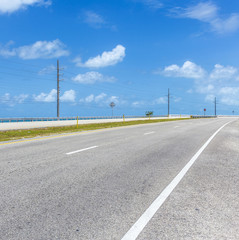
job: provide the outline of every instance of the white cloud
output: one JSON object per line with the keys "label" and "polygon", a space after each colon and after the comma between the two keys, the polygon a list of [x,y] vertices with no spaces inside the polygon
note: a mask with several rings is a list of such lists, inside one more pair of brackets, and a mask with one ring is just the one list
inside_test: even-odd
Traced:
{"label": "white cloud", "polygon": [[[38,95],[33,95],[33,97],[34,101],[41,102],[56,102],[57,94],[57,90],[55,89],[53,89],[49,92],[51,93],[41,93]],[[60,98],[61,101],[64,102],[75,102],[76,94],[74,90],[68,90],[67,92],[66,90]]]}
{"label": "white cloud", "polygon": [[25,9],[29,6],[37,5],[40,6],[47,6],[51,5],[51,1],[50,0],[44,1],[46,0],[0,0],[0,13],[5,14],[3,13],[8,13],[8,14],[12,13],[21,9]]}
{"label": "white cloud", "polygon": [[33,99],[38,102],[55,102],[56,100],[57,95],[57,91],[56,89],[52,89],[50,93],[42,93],[36,96],[37,95],[33,95]]}
{"label": "white cloud", "polygon": [[206,22],[208,22],[216,18],[217,18],[218,12],[218,7],[214,4],[210,2],[201,2],[194,6],[189,7],[185,9],[184,10],[181,14],[181,16],[188,18],[195,19]]}
{"label": "white cloud", "polygon": [[238,70],[237,68],[230,66],[226,66],[226,67],[222,65],[218,64],[217,63],[214,67],[213,71],[211,72],[210,77],[212,79],[227,79],[238,78],[239,75]]}
{"label": "white cloud", "polygon": [[181,68],[180,66],[173,64],[175,65],[166,66],[162,72],[162,74],[168,77],[179,77],[184,78],[199,79],[205,77],[206,72],[205,71],[203,68],[190,61],[186,61]]}
{"label": "white cloud", "polygon": [[238,30],[239,28],[239,14],[232,14],[229,18],[225,19],[221,19],[219,18],[215,19],[212,21],[210,23],[214,31],[215,31],[221,34],[226,33],[234,32]]}
{"label": "white cloud", "polygon": [[1,103],[5,103],[6,104],[12,102],[10,101],[11,97],[9,93],[5,93],[3,96],[2,95],[0,99]]}
{"label": "white cloud", "polygon": [[84,63],[82,63],[80,58],[77,58],[73,61],[75,62],[77,66],[81,67],[94,68],[99,68],[104,67],[111,66],[123,61],[123,60],[125,56],[125,47],[122,46],[122,45],[118,45],[111,51],[107,52],[103,52],[102,54],[95,57],[89,59]]}
{"label": "white cloud", "polygon": [[219,94],[226,95],[238,95],[239,93],[239,87],[224,87],[220,89]]}
{"label": "white cloud", "polygon": [[103,17],[96,13],[92,11],[86,11],[85,13],[85,17],[84,22],[90,25],[91,27],[96,28],[101,28],[105,23],[106,25],[105,19],[104,21]]}
{"label": "white cloud", "polygon": [[64,102],[75,102],[76,96],[76,94],[74,90],[68,90],[67,92],[66,90],[60,98],[61,101]]}
{"label": "white cloud", "polygon": [[111,102],[113,102],[117,104],[119,103],[119,97],[117,96],[112,96],[106,101]]}
{"label": "white cloud", "polygon": [[93,94],[91,94],[85,98],[81,99],[80,98],[80,102],[85,103],[93,103],[91,102],[100,103],[105,102],[107,95],[108,94],[102,93],[96,96]]}
{"label": "white cloud", "polygon": [[181,17],[189,18],[198,20],[209,24],[211,28],[211,30],[221,34],[238,31],[239,27],[239,14],[232,14],[227,18],[224,19],[220,17],[219,12],[219,8],[214,3],[210,2],[201,2],[196,5],[183,9],[180,8],[178,12],[178,16]]}
{"label": "white cloud", "polygon": [[197,84],[197,90],[196,88],[197,92],[204,94],[208,93],[212,93],[210,92],[214,91],[215,88],[214,85],[210,84],[206,84],[206,82],[204,83],[205,82],[200,82],[198,83]]}
{"label": "white cloud", "polygon": [[[194,88],[194,92],[200,93],[205,95],[205,101],[209,102],[213,102],[215,97],[217,97],[218,101],[223,104],[234,106],[235,105],[239,105],[239,89],[238,85],[239,77],[239,68],[231,66],[225,66],[218,64],[214,65],[214,68],[208,73],[204,69],[193,63],[186,61],[182,67],[180,67],[177,65],[172,65],[168,67],[165,67],[164,71],[158,72],[167,77],[181,77],[194,79]],[[193,91],[192,89],[188,89],[187,93],[192,93]]]}
{"label": "white cloud", "polygon": [[23,103],[28,97],[28,95],[26,94],[21,94],[17,96],[14,96],[13,100],[15,100],[13,101],[20,104]]}
{"label": "white cloud", "polygon": [[112,31],[116,31],[117,29],[117,27],[116,26],[111,24],[104,19],[104,17],[93,11],[85,11],[83,15],[83,22],[87,24],[91,27],[96,29],[105,28],[111,29]]}
{"label": "white cloud", "polygon": [[239,87],[224,87],[219,90],[219,95],[221,99],[221,103],[231,106],[238,106],[239,104],[239,98],[238,100],[239,92]]}
{"label": "white cloud", "polygon": [[159,98],[154,100],[153,103],[156,104],[166,104],[167,102],[167,98],[165,97],[161,97]]}
{"label": "white cloud", "polygon": [[12,97],[9,93],[5,93],[4,95],[0,97],[0,103],[6,104],[10,106],[15,106],[17,104],[21,104],[25,102],[25,100],[30,96],[26,94],[22,94],[18,95]]}
{"label": "white cloud", "polygon": [[46,75],[56,71],[56,66],[52,65],[50,65],[42,69],[37,73],[40,75]]}
{"label": "white cloud", "polygon": [[193,89],[188,89],[186,92],[190,94],[194,93],[193,92]]}
{"label": "white cloud", "polygon": [[88,103],[89,103],[93,102],[95,98],[93,94],[90,95],[85,98],[85,102]]}
{"label": "white cloud", "polygon": [[205,101],[209,102],[213,102],[215,98],[215,95],[211,94],[207,94],[205,100]]}
{"label": "white cloud", "polygon": [[127,102],[123,101],[120,101],[119,97],[117,96],[107,96],[107,94],[103,93],[100,94],[95,96],[94,94],[90,94],[90,95],[84,98],[80,99],[80,102],[83,103],[95,103],[101,105],[107,105],[111,103],[112,102],[114,102],[116,104],[123,104]]}
{"label": "white cloud", "polygon": [[173,100],[175,103],[179,102],[183,99],[180,97],[174,97]]}
{"label": "white cloud", "polygon": [[99,94],[99,95],[95,97],[95,101],[96,103],[100,102],[106,98],[107,94],[103,93]]}
{"label": "white cloud", "polygon": [[57,58],[63,56],[68,56],[70,51],[66,50],[66,46],[58,39],[55,40],[51,41],[38,41],[31,45],[21,46],[23,47],[14,48],[11,50],[7,47],[1,47],[0,50],[0,55],[5,56],[3,57],[17,56],[20,58],[25,60],[30,59],[36,59],[40,58],[44,59]]}
{"label": "white cloud", "polygon": [[163,3],[162,5],[161,1],[155,0],[137,0],[135,1],[141,2],[149,7],[153,9],[159,9],[163,7]]}
{"label": "white cloud", "polygon": [[140,107],[146,104],[146,102],[144,101],[135,101],[132,103],[132,107]]}
{"label": "white cloud", "polygon": [[97,82],[114,82],[117,80],[113,77],[111,77],[105,76],[98,72],[91,71],[84,74],[78,74],[75,78],[74,76],[73,81],[84,84],[93,84]]}

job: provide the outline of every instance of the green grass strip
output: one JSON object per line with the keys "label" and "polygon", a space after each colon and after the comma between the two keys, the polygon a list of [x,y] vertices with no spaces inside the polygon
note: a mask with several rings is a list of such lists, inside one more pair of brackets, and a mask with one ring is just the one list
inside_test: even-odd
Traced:
{"label": "green grass strip", "polygon": [[134,125],[143,124],[162,122],[174,121],[181,120],[187,120],[190,118],[177,118],[175,119],[159,119],[153,120],[155,119],[142,120],[119,122],[106,123],[84,124],[79,124],[79,125],[78,129],[76,125],[59,127],[52,127],[42,128],[30,129],[18,130],[0,131],[0,142],[7,141],[16,140],[26,138],[30,138],[42,136],[46,136],[65,133],[69,133],[85,131],[101,129],[118,127]]}

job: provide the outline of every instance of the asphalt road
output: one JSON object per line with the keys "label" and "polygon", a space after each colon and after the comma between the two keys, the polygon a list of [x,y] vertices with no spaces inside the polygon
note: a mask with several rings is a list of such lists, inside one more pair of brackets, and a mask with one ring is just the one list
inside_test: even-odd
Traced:
{"label": "asphalt road", "polygon": [[0,239],[7,240],[14,239],[18,240],[89,239],[126,239],[127,233],[142,215],[162,192],[215,132],[226,123],[231,122],[219,132],[197,158],[195,162],[148,223],[143,226],[137,239],[164,239],[239,239],[238,223],[239,217],[239,119],[199,119],[133,126],[115,129],[109,129],[91,132],[23,141],[15,143],[0,145]]}

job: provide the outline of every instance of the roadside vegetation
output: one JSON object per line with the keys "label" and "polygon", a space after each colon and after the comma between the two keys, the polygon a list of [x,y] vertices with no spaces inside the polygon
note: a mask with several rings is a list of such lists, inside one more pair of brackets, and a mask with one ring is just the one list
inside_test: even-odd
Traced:
{"label": "roadside vegetation", "polygon": [[0,142],[7,141],[22,139],[28,138],[32,138],[36,137],[54,135],[58,134],[69,133],[87,131],[101,129],[118,127],[134,125],[152,123],[163,122],[181,120],[186,120],[190,118],[177,118],[175,119],[155,119],[157,120],[151,119],[141,120],[131,121],[106,123],[84,124],[79,124],[77,129],[76,125],[71,126],[57,127],[52,127],[42,128],[32,129],[16,130],[4,131],[0,131]]}

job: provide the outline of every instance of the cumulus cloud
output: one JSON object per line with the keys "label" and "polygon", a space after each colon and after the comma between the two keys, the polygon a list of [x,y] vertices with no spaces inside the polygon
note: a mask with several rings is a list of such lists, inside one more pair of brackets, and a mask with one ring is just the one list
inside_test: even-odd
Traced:
{"label": "cumulus cloud", "polygon": [[217,63],[214,67],[213,71],[211,72],[210,77],[212,79],[227,79],[238,78],[239,76],[239,74],[238,69],[232,66],[226,66],[226,67],[222,65],[218,64]]}
{"label": "cumulus cloud", "polygon": [[5,104],[11,106],[15,106],[17,104],[21,104],[25,102],[25,100],[30,96],[26,94],[22,94],[18,95],[12,97],[9,93],[5,93],[4,95],[0,97],[0,103]]}
{"label": "cumulus cloud", "polygon": [[[48,102],[48,103],[52,102],[56,102],[57,96],[57,91],[56,89],[52,89],[49,93],[41,93],[38,95],[33,95],[33,97],[34,101],[39,102]],[[76,96],[76,94],[74,90],[68,90],[67,92],[66,90],[60,98],[61,101],[64,102],[75,102]]]}
{"label": "cumulus cloud", "polygon": [[194,80],[194,90],[191,89],[186,92],[189,93],[196,92],[205,95],[205,101],[209,102],[213,102],[216,96],[222,104],[231,105],[236,105],[239,101],[238,99],[239,93],[238,83],[239,79],[239,68],[232,66],[224,66],[220,64],[215,64],[213,69],[208,72],[201,67],[188,61],[183,64],[182,68],[176,64],[165,67],[163,71],[157,72],[167,77],[176,77],[189,78]]}
{"label": "cumulus cloud", "polygon": [[74,90],[67,90],[69,91],[65,91],[64,93],[60,98],[61,101],[64,102],[75,102],[76,96],[76,94]]}
{"label": "cumulus cloud", "polygon": [[124,47],[121,45],[117,45],[112,51],[104,52],[102,54],[95,57],[89,59],[84,63],[82,63],[81,58],[77,58],[73,61],[75,62],[77,66],[81,67],[94,68],[99,68],[104,67],[111,66],[123,61],[123,60],[125,56],[125,47]]}
{"label": "cumulus cloud", "polygon": [[85,98],[80,99],[80,102],[83,103],[90,103],[94,102],[96,103],[100,103],[104,101],[106,101],[107,94],[103,93],[100,94],[96,96],[93,94],[91,94]]}
{"label": "cumulus cloud", "polygon": [[239,87],[222,87],[219,91],[219,95],[221,98],[221,102],[224,104],[231,106],[238,106],[239,104],[239,98],[238,100],[239,92]]}
{"label": "cumulus cloud", "polygon": [[81,102],[85,101],[86,103],[90,103],[94,101],[95,98],[93,94],[92,94],[88,96],[82,101],[81,99]]}
{"label": "cumulus cloud", "polygon": [[177,77],[186,78],[197,79],[202,78],[204,77],[206,73],[204,69],[201,67],[192,62],[188,61],[186,61],[181,67],[175,64],[165,67],[163,71],[161,73],[166,76],[169,77]]}
{"label": "cumulus cloud", "polygon": [[38,102],[55,102],[56,100],[57,94],[57,90],[55,89],[53,89],[49,92],[51,93],[41,93],[38,95],[33,95],[33,99]]}
{"label": "cumulus cloud", "polygon": [[184,9],[180,8],[177,8],[177,15],[180,17],[195,19],[209,24],[211,28],[211,30],[216,32],[220,34],[228,33],[237,31],[239,28],[239,14],[235,13],[232,14],[226,18],[223,19],[220,15],[218,6],[211,2],[201,2],[196,5],[188,7]]}
{"label": "cumulus cloud", "polygon": [[74,76],[73,81],[84,84],[93,84],[97,82],[114,82],[117,80],[113,77],[111,77],[105,76],[98,72],[93,71],[82,74],[78,74],[75,78]]}
{"label": "cumulus cloud", "polygon": [[96,103],[100,102],[106,98],[107,94],[103,93],[102,93],[98,95],[94,98]]}
{"label": "cumulus cloud", "polygon": [[0,14],[8,13],[8,14],[12,13],[21,9],[25,9],[29,6],[37,5],[38,6],[47,6],[51,5],[52,2],[49,0],[1,0],[0,3]]}
{"label": "cumulus cloud", "polygon": [[69,51],[67,50],[65,45],[58,39],[51,41],[38,41],[31,45],[22,46],[17,48],[9,49],[9,47],[8,46],[2,47],[0,49],[0,55],[4,56],[5,57],[17,56],[22,59],[26,60],[33,59],[37,59],[41,58],[44,59],[57,58],[63,56],[67,56],[69,55]]}
{"label": "cumulus cloud", "polygon": [[119,104],[125,104],[126,102],[122,100],[122,102],[118,96],[108,96],[107,94],[103,93],[102,93],[98,95],[91,94],[84,98],[80,99],[79,103],[95,103],[99,105],[107,105],[113,102],[118,105]]}

